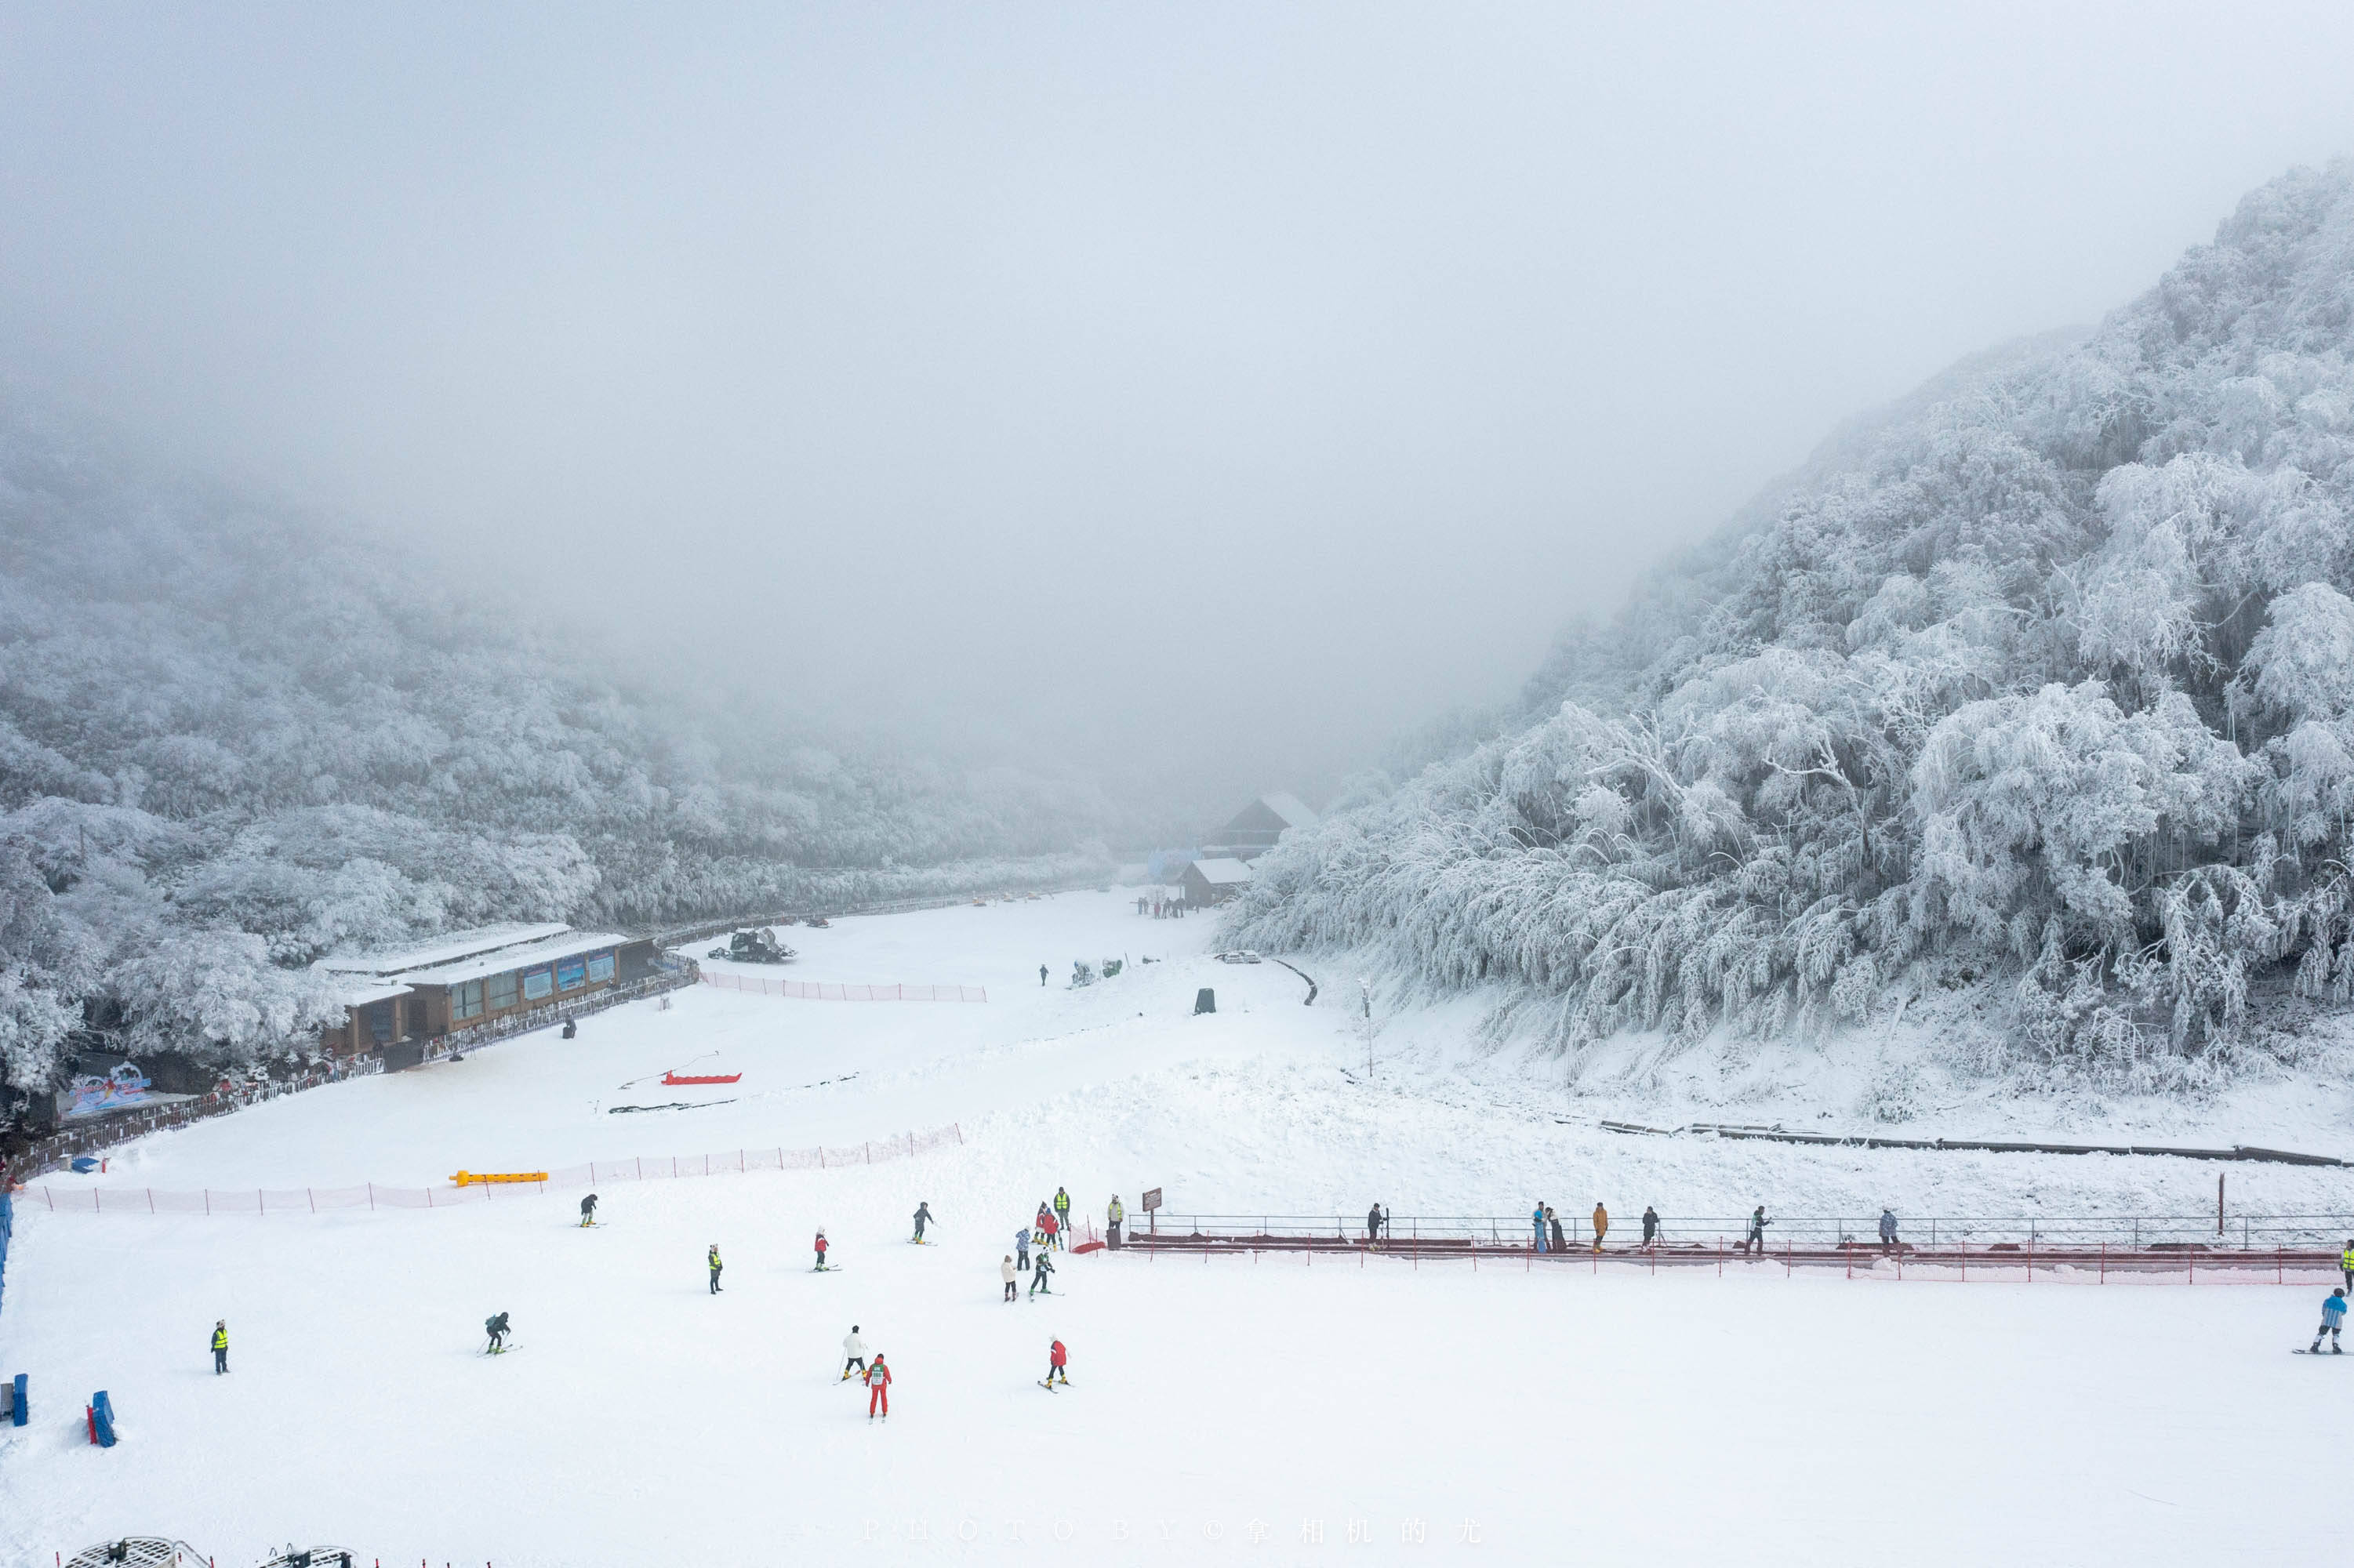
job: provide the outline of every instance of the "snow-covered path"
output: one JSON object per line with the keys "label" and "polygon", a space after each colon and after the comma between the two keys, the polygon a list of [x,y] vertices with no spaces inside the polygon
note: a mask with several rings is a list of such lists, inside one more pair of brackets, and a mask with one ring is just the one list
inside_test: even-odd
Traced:
{"label": "snow-covered path", "polygon": [[[443,1211],[226,1218],[51,1214],[25,1204],[0,1323],[0,1372],[33,1374],[35,1424],[0,1433],[0,1562],[35,1562],[126,1530],[184,1535],[228,1568],[289,1539],[341,1541],[382,1562],[610,1564],[799,1560],[1199,1562],[1692,1560],[1705,1552],[1773,1563],[2273,1562],[2329,1537],[2329,1493],[2303,1481],[2353,1371],[2286,1355],[2311,1332],[2319,1288],[2021,1287],[1786,1278],[1779,1268],[1650,1276],[1303,1260],[1069,1259],[1055,1299],[1003,1304],[996,1269],[1016,1224],[1060,1182],[1085,1212],[1156,1184],[1186,1211],[1514,1212],[1544,1196],[1569,1211],[1731,1213],[1759,1194],[1798,1212],[2211,1204],[2212,1172],[2183,1162],[1914,1155],[1610,1137],[1508,1061],[1469,1062],[1463,1007],[1414,1015],[1384,1042],[1396,1063],[1366,1086],[1336,1008],[1303,1008],[1296,975],[1208,961],[1209,922],[1139,923],[1114,895],[878,918],[796,936],[800,978],[987,984],[985,1005],[804,1003],[701,990],[593,1017],[575,1043],[536,1035],[449,1065],[308,1093],[138,1145],[111,1162],[109,1187],[429,1183],[451,1171],[861,1139],[959,1121],[964,1145],[885,1166],[610,1186],[596,1232],[571,1225],[571,1193]],[[835,1372],[852,1322],[898,1372],[890,1426],[873,1430]],[[612,1104],[731,1096],[622,1084],[689,1061],[747,1074],[726,1106],[616,1117]],[[2338,1173],[2234,1167],[2250,1203],[2341,1204]],[[1070,960],[1128,950],[1168,959],[1080,992],[1063,988]],[[80,1441],[80,1404],[109,1389],[125,1436],[104,1453]],[[481,1359],[479,1323],[510,1311],[521,1351]],[[233,1375],[213,1379],[203,1344],[216,1317],[230,1319]],[[1054,1336],[1072,1348],[1072,1390],[1037,1388]],[[805,1247],[822,1224],[844,1269],[812,1275]],[[939,1216],[933,1247],[905,1242],[918,1198]],[[706,1293],[701,1259],[714,1241],[727,1260],[724,1294]],[[1202,984],[1218,987],[1218,1013],[1189,1015]]]}

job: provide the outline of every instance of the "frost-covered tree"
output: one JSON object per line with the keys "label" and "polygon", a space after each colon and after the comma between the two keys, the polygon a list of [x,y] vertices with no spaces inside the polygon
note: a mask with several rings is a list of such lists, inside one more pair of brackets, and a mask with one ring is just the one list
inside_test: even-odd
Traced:
{"label": "frost-covered tree", "polygon": [[1228,916],[1235,942],[1374,948],[1433,987],[1499,982],[1551,1001],[1555,1034],[1568,1047],[1619,1030],[1813,1032],[1925,992],[1993,986],[2030,1057],[2141,1083],[2179,1082],[2245,1039],[2265,1000],[2354,993],[2354,163],[2293,173],[2250,195],[2215,237],[2086,337],[2040,340],[1961,366],[1881,418],[1840,431],[1800,473],[1647,584],[1617,619],[1567,630],[1533,680],[1520,726],[1286,838]]}

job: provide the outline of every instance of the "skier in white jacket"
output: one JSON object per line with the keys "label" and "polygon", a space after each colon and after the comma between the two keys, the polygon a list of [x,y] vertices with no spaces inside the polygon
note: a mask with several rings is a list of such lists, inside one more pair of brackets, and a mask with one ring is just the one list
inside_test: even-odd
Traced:
{"label": "skier in white jacket", "polygon": [[860,1335],[859,1326],[854,1325],[843,1342],[846,1359],[841,1380],[847,1381],[852,1377],[854,1366],[863,1377],[867,1369],[867,1348]]}
{"label": "skier in white jacket", "polygon": [[1006,1255],[1001,1266],[1001,1276],[1003,1286],[1003,1301],[1010,1303],[1016,1299],[1016,1281],[1017,1270],[1012,1255]]}

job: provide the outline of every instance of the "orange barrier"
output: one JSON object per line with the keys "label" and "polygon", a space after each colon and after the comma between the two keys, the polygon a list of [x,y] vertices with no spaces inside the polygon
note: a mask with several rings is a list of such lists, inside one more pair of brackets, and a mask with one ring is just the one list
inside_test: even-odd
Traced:
{"label": "orange barrier", "polygon": [[507,1173],[474,1173],[461,1170],[450,1178],[451,1185],[461,1188],[477,1184],[544,1183],[549,1179],[546,1171]]}

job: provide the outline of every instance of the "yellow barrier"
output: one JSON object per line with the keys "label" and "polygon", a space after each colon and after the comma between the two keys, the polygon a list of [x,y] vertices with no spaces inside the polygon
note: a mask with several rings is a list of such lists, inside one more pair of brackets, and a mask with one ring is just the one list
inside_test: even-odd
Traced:
{"label": "yellow barrier", "polygon": [[521,1183],[545,1183],[548,1179],[546,1171],[503,1173],[473,1173],[462,1170],[449,1178],[452,1184],[459,1187],[480,1184]]}

